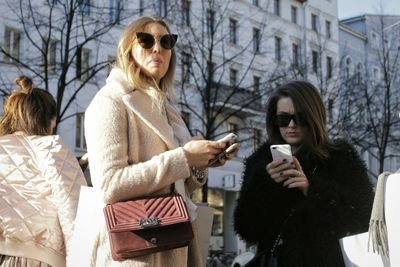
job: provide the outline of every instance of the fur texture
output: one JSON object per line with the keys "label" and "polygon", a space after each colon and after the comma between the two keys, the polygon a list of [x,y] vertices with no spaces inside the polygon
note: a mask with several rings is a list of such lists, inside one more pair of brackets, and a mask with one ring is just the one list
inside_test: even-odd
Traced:
{"label": "fur texture", "polygon": [[[367,174],[365,165],[351,146],[344,141],[336,142],[337,147],[330,149],[330,155],[328,159],[322,160],[312,156],[304,148],[300,149],[296,155],[310,184],[307,198],[297,188],[289,189],[274,182],[266,172],[266,165],[273,160],[269,148],[270,144],[266,143],[246,160],[242,186],[234,216],[234,227],[236,231],[246,242],[258,244],[258,251],[266,250],[270,251],[283,226],[282,236],[283,242],[277,251],[278,261],[281,267],[344,267],[340,246],[338,240],[345,236],[367,231],[373,200],[373,191]],[[296,209],[285,225],[284,223],[293,207]]]}

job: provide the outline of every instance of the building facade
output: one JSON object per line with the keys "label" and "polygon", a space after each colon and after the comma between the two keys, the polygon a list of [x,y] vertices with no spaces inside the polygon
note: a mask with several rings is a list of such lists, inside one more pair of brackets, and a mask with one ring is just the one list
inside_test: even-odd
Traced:
{"label": "building facade", "polygon": [[339,110],[344,111],[351,116],[341,115],[345,132],[349,133],[351,128],[353,141],[366,161],[372,180],[375,181],[378,175],[384,171],[396,171],[400,166],[398,134],[399,134],[399,115],[400,107],[399,103],[400,69],[400,63],[398,59],[400,55],[400,16],[382,15],[365,15],[354,17],[340,21],[339,28],[340,52],[340,75],[342,83],[339,102],[343,104]]}

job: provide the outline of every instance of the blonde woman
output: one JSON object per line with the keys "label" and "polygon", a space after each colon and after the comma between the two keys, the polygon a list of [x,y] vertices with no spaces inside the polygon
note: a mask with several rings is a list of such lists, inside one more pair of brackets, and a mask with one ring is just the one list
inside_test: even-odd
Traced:
{"label": "blonde woman", "polygon": [[[176,62],[174,46],[178,36],[172,34],[164,20],[152,17],[142,17],[129,25],[123,33],[118,45],[116,65],[112,70],[106,84],[97,94],[86,111],[85,128],[93,187],[100,188],[105,203],[112,203],[137,197],[158,195],[170,192],[171,184],[174,184],[177,192],[185,197],[194,228],[195,238],[189,246],[134,258],[119,262],[112,260],[107,232],[104,221],[96,239],[91,256],[91,266],[158,266],[191,267],[202,266],[196,233],[196,210],[189,197],[190,192],[204,184],[207,180],[205,169],[211,159],[226,146],[215,141],[201,140],[192,140],[184,122],[169,100],[174,97],[173,84]],[[229,155],[212,166],[222,165],[233,156]]]}
{"label": "blonde woman", "polygon": [[79,193],[80,186],[85,184],[83,174],[75,157],[58,135],[52,135],[56,118],[56,104],[51,94],[44,90],[34,87],[31,78],[24,76],[19,76],[16,81],[20,88],[12,93],[5,103],[3,115],[0,120],[0,267],[45,267],[50,266],[59,267],[66,266],[66,255],[68,251],[72,234]]}

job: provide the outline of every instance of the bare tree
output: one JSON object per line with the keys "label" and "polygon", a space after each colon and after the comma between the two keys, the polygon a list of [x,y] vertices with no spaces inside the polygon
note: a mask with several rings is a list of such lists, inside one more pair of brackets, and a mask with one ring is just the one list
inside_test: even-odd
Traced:
{"label": "bare tree", "polygon": [[[251,139],[253,135],[252,131],[255,126],[251,124],[251,119],[258,116],[264,118],[263,106],[267,95],[277,83],[287,78],[288,69],[278,64],[265,66],[260,66],[259,57],[267,55],[266,48],[261,46],[263,40],[267,40],[266,29],[267,21],[258,24],[258,27],[246,32],[246,36],[240,38],[242,43],[238,45],[239,40],[235,28],[247,21],[253,14],[238,21],[229,17],[229,7],[232,3],[231,1],[204,0],[196,2],[197,14],[191,13],[190,22],[185,14],[185,0],[180,11],[182,22],[179,27],[181,33],[179,58],[182,68],[179,95],[181,109],[191,113],[197,123],[190,129],[193,135],[200,135],[207,139],[215,140],[227,133],[228,129],[224,126],[233,118],[240,123],[237,129],[231,129],[239,133],[242,142]],[[255,77],[252,84],[247,83],[254,70],[261,73],[259,79]],[[202,191],[202,200],[207,203],[208,188],[206,184]]]}
{"label": "bare tree", "polygon": [[359,66],[355,66],[353,74],[349,68],[349,58],[343,58],[341,62],[343,82],[340,93],[339,121],[341,122],[341,133],[351,139],[362,151],[367,153],[378,162],[377,173],[370,169],[371,175],[375,177],[385,170],[385,163],[387,159],[400,157],[400,154],[396,153],[400,144],[399,134],[400,128],[399,112],[400,104],[399,80],[400,70],[400,18],[382,15],[368,16],[366,22],[372,33],[372,37],[369,43],[370,51],[367,51],[367,62],[364,69]]}
{"label": "bare tree", "polygon": [[[90,83],[96,86],[96,75],[108,66],[110,59],[104,57],[100,52],[109,45],[115,46],[115,38],[111,35],[110,30],[125,19],[122,14],[123,7],[120,1],[114,1],[114,6],[110,6],[109,1],[57,0],[38,1],[32,0],[5,0],[9,11],[2,14],[17,30],[10,28],[6,28],[5,37],[6,41],[1,45],[0,50],[3,55],[3,61],[9,63],[18,68],[17,72],[29,75],[44,89],[53,92],[58,103],[57,122],[61,122],[70,116],[67,111],[83,88]],[[19,44],[20,39],[24,39],[24,45]]]}

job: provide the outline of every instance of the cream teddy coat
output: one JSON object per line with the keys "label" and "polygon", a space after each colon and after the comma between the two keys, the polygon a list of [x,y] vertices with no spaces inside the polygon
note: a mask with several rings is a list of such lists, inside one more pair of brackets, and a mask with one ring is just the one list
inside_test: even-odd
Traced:
{"label": "cream teddy coat", "polygon": [[[183,148],[178,145],[171,125],[176,124],[184,127],[187,141],[191,139],[185,125],[178,112],[170,104],[166,104],[166,110],[169,121],[159,113],[153,105],[149,96],[133,88],[127,83],[124,73],[119,68],[114,68],[111,72],[106,84],[96,95],[90,104],[85,114],[85,131],[93,186],[101,190],[105,203],[112,203],[141,196],[162,194],[170,191],[170,185],[179,180],[185,181],[186,192],[190,192],[203,185],[191,174]],[[107,267],[119,266],[142,267],[147,266],[158,267],[191,267],[202,266],[198,244],[196,236],[190,246],[162,252],[119,262],[112,260],[107,232],[105,224],[101,222],[102,224],[92,251],[90,266]],[[195,237],[197,231],[194,221],[194,227]]]}

